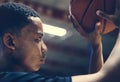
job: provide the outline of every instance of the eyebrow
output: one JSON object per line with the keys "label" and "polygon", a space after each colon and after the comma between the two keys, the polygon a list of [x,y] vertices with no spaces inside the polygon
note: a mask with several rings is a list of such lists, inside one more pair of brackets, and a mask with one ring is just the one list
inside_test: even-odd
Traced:
{"label": "eyebrow", "polygon": [[39,31],[36,33],[38,36],[43,36],[43,32]]}

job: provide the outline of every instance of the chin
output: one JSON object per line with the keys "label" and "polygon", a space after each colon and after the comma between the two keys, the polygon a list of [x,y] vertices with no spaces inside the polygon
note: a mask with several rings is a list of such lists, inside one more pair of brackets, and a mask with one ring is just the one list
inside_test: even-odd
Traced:
{"label": "chin", "polygon": [[40,68],[39,69],[35,69],[34,72],[38,71]]}
{"label": "chin", "polygon": [[35,67],[30,70],[33,72],[35,72],[39,70],[40,69],[40,65],[39,67]]}

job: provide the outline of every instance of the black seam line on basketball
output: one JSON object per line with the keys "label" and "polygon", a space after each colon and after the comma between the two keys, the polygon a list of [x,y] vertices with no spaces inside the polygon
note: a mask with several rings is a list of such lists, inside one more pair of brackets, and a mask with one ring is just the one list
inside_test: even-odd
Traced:
{"label": "black seam line on basketball", "polygon": [[[94,0],[90,0],[90,3],[89,1],[87,8],[86,6],[85,13],[84,11],[82,18],[80,19],[82,20],[78,22],[81,24],[82,24],[83,20],[86,14],[86,13],[88,10],[90,6],[93,1]],[[82,25],[82,26],[83,26],[84,25]]]}

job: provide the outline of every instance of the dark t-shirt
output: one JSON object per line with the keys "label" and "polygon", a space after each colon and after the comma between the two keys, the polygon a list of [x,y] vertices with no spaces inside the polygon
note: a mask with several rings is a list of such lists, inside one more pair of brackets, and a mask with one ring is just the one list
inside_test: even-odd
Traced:
{"label": "dark t-shirt", "polygon": [[51,77],[45,76],[38,74],[33,73],[21,72],[1,72],[0,75],[0,82],[71,82],[71,77],[57,77],[59,76]]}

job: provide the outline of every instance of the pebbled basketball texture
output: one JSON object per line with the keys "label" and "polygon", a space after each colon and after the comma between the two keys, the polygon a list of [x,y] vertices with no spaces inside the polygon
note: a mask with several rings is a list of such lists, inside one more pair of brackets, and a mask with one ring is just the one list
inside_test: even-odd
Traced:
{"label": "pebbled basketball texture", "polygon": [[70,8],[69,11],[72,15],[73,14],[78,21],[79,23],[85,31],[89,33],[90,32],[91,32],[95,29],[95,25],[97,21],[98,23],[100,20],[101,24],[101,28],[103,28],[103,32],[104,34],[110,32],[115,29],[115,27],[112,23],[101,18],[96,15],[96,11],[99,10],[101,10],[108,14],[113,14],[115,11],[115,4],[116,0],[71,0],[69,7]]}

